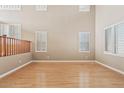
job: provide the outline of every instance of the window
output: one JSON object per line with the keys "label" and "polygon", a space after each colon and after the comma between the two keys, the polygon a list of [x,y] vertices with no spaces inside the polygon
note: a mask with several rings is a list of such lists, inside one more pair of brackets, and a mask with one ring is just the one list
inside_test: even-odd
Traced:
{"label": "window", "polygon": [[115,44],[114,46],[115,42],[115,39],[114,41],[115,37],[114,38],[115,34],[114,36],[115,32],[114,34],[114,28],[110,27],[106,29],[105,32],[105,50],[109,52],[110,53],[114,53],[115,51],[114,47],[115,49]]}
{"label": "window", "polygon": [[90,10],[90,5],[80,5],[79,8],[79,12],[89,12]]}
{"label": "window", "polygon": [[43,31],[45,32],[40,31],[37,31],[36,34],[36,38],[35,36],[36,42],[36,47],[35,51],[38,52],[47,52],[47,32]]}
{"label": "window", "polygon": [[90,44],[89,46],[90,42],[90,32],[79,32],[79,51],[81,52],[90,51]]}
{"label": "window", "polygon": [[19,24],[10,24],[9,27],[9,37],[16,38],[17,39],[21,39],[21,25]]}
{"label": "window", "polygon": [[124,23],[118,23],[120,24],[116,24],[112,26],[105,29],[105,52],[116,55],[120,56],[124,56]]}
{"label": "window", "polygon": [[7,24],[0,24],[0,36],[5,35],[9,36],[8,35],[9,25]]}
{"label": "window", "polygon": [[0,5],[0,10],[21,10],[21,5]]}
{"label": "window", "polygon": [[120,23],[122,24],[119,24],[115,26],[116,36],[116,48],[117,54],[124,54],[124,23]]}
{"label": "window", "polygon": [[47,5],[36,5],[36,11],[47,11]]}
{"label": "window", "polygon": [[12,38],[21,39],[21,24],[0,24],[0,35],[2,36],[3,35],[7,35],[7,36]]}

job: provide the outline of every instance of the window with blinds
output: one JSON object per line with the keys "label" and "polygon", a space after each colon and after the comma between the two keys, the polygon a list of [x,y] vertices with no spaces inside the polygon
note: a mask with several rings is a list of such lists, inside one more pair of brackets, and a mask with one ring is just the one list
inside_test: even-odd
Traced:
{"label": "window with blinds", "polygon": [[109,52],[110,53],[114,53],[115,51],[115,35],[113,27],[109,27],[111,28],[107,28],[105,31],[105,51]]}
{"label": "window with blinds", "polygon": [[47,5],[36,5],[35,8],[36,6],[36,11],[47,11],[47,7],[48,9]]}
{"label": "window with blinds", "polygon": [[7,24],[0,24],[0,36],[5,35],[9,36],[8,35],[9,29],[9,25]]}
{"label": "window with blinds", "polygon": [[21,10],[21,5],[0,5],[0,10]]}
{"label": "window with blinds", "polygon": [[106,52],[116,55],[120,56],[124,56],[124,23],[118,23],[120,24],[116,24],[112,26],[105,29],[105,52]]}
{"label": "window with blinds", "polygon": [[120,23],[122,24],[119,24],[115,26],[116,36],[116,48],[117,54],[124,54],[124,23]]}
{"label": "window with blinds", "polygon": [[79,51],[82,52],[86,51],[90,51],[90,32],[79,32]]}
{"label": "window with blinds", "polygon": [[36,34],[36,38],[35,36],[36,42],[36,47],[35,51],[38,52],[47,52],[47,32],[43,31],[37,31]]}
{"label": "window with blinds", "polygon": [[3,35],[7,35],[7,37],[16,38],[17,39],[21,39],[21,24],[0,24],[0,35],[2,36]]}
{"label": "window with blinds", "polygon": [[17,39],[21,39],[21,24],[10,24],[9,27],[9,37],[16,38]]}

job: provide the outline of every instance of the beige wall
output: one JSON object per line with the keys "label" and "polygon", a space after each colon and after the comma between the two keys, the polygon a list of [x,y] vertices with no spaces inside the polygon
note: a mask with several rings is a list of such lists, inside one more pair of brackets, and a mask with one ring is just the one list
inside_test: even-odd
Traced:
{"label": "beige wall", "polygon": [[25,54],[20,54],[6,57],[0,57],[0,75],[1,75],[11,70],[13,70],[13,69],[18,67],[32,60],[32,53],[23,53]]}
{"label": "beige wall", "polygon": [[124,14],[123,9],[124,11],[124,6],[118,6],[114,5],[116,6],[96,6],[96,60],[97,60],[103,63],[118,69],[124,71],[124,58],[122,57],[115,56],[104,54],[104,34],[103,36],[104,31],[104,27],[110,25],[124,20]]}
{"label": "beige wall", "polygon": [[[50,59],[67,60],[84,59],[94,59],[94,33],[95,31],[94,26],[95,21],[94,21],[95,16],[95,12],[94,7],[91,7],[91,12],[85,13],[85,12],[80,13],[78,10],[78,6],[49,6],[48,9],[48,16],[46,19],[46,26],[43,30],[44,31],[48,31],[48,52],[44,53],[39,53],[33,52],[33,59]],[[79,45],[78,32],[80,32],[81,31],[87,31],[91,32],[91,49],[91,53],[80,53],[79,50]],[[43,22],[45,21],[40,21]],[[40,28],[42,29],[42,27]]]}
{"label": "beige wall", "polygon": [[[22,24],[22,31],[23,29],[22,35],[22,39],[27,39],[33,41],[33,51],[34,49],[34,42],[35,44],[34,32],[39,30],[42,31],[47,31],[48,33],[48,52],[46,53],[39,53],[33,52],[33,59],[48,59],[48,55],[50,58],[51,59],[58,59],[65,60],[70,59],[68,60],[75,59],[93,59],[95,58],[94,49],[94,42],[95,22],[95,8],[93,5],[91,8],[91,12],[82,12],[80,13],[78,9],[78,6],[48,6],[48,11],[46,12],[39,12],[35,11],[35,6],[23,6],[22,9],[22,11],[0,11],[0,21],[7,23],[18,23]],[[78,32],[80,32],[81,31],[90,31],[91,33],[91,41],[90,45],[91,49],[91,53],[81,53],[80,54],[78,46],[79,48]]]}

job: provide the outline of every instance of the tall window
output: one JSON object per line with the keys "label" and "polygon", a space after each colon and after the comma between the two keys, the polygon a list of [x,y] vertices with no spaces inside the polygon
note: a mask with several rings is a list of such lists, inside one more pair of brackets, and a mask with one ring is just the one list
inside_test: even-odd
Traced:
{"label": "tall window", "polygon": [[9,29],[9,25],[7,24],[0,24],[0,36],[5,35],[9,36],[8,35]]}
{"label": "tall window", "polygon": [[124,56],[124,23],[118,23],[120,24],[116,24],[112,26],[105,29],[105,51],[110,53],[122,56]]}
{"label": "tall window", "polygon": [[12,37],[17,39],[21,39],[21,25],[19,24],[10,24],[9,27],[9,37]]}
{"label": "tall window", "polygon": [[90,51],[90,32],[79,32],[79,51],[81,52]]}
{"label": "tall window", "polygon": [[21,39],[21,24],[0,24],[0,35],[2,36],[3,35],[7,35],[7,36],[12,38]]}
{"label": "tall window", "polygon": [[115,39],[114,41],[115,35],[114,30],[111,26],[109,29],[108,27],[105,31],[105,42],[106,46],[105,44],[105,50],[111,53],[114,53],[115,52],[115,48],[114,50],[115,46],[114,43],[115,45]]}
{"label": "tall window", "polygon": [[43,31],[45,32],[40,31],[37,31],[36,34],[36,38],[35,36],[36,42],[36,47],[35,51],[38,52],[47,52],[47,32]]}
{"label": "tall window", "polygon": [[122,24],[119,24],[115,26],[116,36],[116,48],[117,54],[124,54],[124,23],[120,23]]}

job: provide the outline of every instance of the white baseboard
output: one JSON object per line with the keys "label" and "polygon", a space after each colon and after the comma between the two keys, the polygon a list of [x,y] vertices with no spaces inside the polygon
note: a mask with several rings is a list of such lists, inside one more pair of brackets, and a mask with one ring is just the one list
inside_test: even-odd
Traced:
{"label": "white baseboard", "polygon": [[112,67],[102,63],[98,61],[94,61],[99,64],[112,70],[119,73],[124,75],[124,72],[115,68]]}
{"label": "white baseboard", "polygon": [[71,62],[69,63],[74,62],[95,62],[95,60],[32,60],[32,62]]}
{"label": "white baseboard", "polygon": [[19,69],[20,69],[25,66],[31,63],[33,61],[30,61],[20,66],[9,71],[1,75],[0,74],[0,78],[2,78],[14,72]]}

